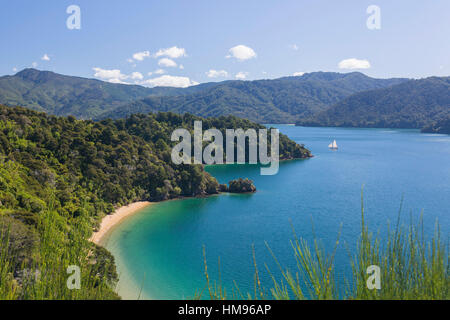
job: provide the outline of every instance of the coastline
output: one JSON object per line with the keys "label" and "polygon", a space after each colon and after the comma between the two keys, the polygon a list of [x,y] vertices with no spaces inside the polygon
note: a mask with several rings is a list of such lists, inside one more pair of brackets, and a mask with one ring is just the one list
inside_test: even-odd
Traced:
{"label": "coastline", "polygon": [[[181,197],[155,202],[143,201],[131,203],[130,205],[118,208],[113,214],[105,216],[102,220],[99,231],[94,233],[89,240],[106,249],[114,256],[116,268],[119,275],[119,280],[115,289],[116,293],[124,300],[135,300],[137,299],[150,300],[154,299],[153,295],[142,289],[142,284],[145,280],[145,277],[137,279],[127,267],[126,260],[122,257],[120,248],[118,248],[114,241],[110,242],[108,239],[110,234],[113,234],[110,231],[121,224],[127,218],[139,212],[146,207],[159,203],[202,198],[207,198],[220,195],[221,193],[208,195],[200,195],[193,197]],[[111,222],[113,216],[117,217]]]}
{"label": "coastline", "polygon": [[128,205],[117,208],[112,214],[107,215],[103,217],[98,231],[93,233],[89,240],[90,241],[100,246],[101,241],[108,232],[115,226],[121,223],[125,218],[135,214],[142,209],[150,205],[161,202],[168,201],[180,200],[194,198],[198,198],[209,197],[219,195],[225,192],[220,192],[217,194],[203,195],[199,195],[192,197],[181,197],[160,201],[156,202],[144,201],[140,201],[134,202]]}
{"label": "coastline", "polygon": [[115,263],[116,267],[120,274],[119,281],[115,290],[123,300],[129,300],[142,299],[149,300],[153,299],[152,296],[147,293],[142,291],[142,284],[138,284],[126,267],[126,264],[122,262],[122,258],[119,252],[111,249],[104,240],[109,235],[111,230],[122,223],[127,218],[154,204],[162,202],[176,201],[200,198],[208,198],[225,194],[233,195],[246,194],[252,194],[253,192],[238,193],[220,192],[216,194],[200,195],[189,197],[180,197],[156,202],[142,201],[134,202],[128,205],[117,208],[112,214],[103,217],[98,231],[93,233],[91,237],[88,240],[100,246],[104,247],[113,254],[116,260]]}
{"label": "coastline", "polygon": [[145,201],[139,201],[130,204],[126,206],[123,206],[115,210],[113,214],[107,215],[102,219],[99,230],[92,235],[88,240],[100,246],[101,241],[106,234],[115,226],[119,224],[122,220],[136,213],[142,209],[154,203],[153,202]]}

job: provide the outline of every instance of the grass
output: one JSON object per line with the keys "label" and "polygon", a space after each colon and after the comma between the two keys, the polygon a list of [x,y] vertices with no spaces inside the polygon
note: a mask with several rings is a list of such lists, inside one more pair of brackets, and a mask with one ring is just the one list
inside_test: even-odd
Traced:
{"label": "grass", "polygon": [[[21,266],[21,274],[17,276],[17,269],[13,268],[14,261],[11,257],[9,231],[0,233],[0,300],[62,300],[85,299],[117,299],[118,297],[112,289],[115,284],[108,280],[108,271],[93,258],[93,244],[88,241],[86,236],[90,234],[91,227],[87,219],[74,218],[73,225],[68,226],[65,219],[52,210],[48,210],[40,217],[38,227],[40,239],[36,252],[37,258],[30,264]],[[71,264],[80,267],[81,273],[81,290],[69,289],[67,283],[69,276],[67,269]],[[9,230],[11,226],[5,226],[4,230]]]}
{"label": "grass", "polygon": [[[332,252],[326,252],[316,239],[311,247],[307,241],[294,235],[291,245],[296,263],[296,269],[292,271],[282,266],[268,245],[266,245],[277,266],[277,277],[265,264],[265,270],[272,282],[267,288],[262,285],[260,279],[261,272],[258,268],[253,250],[254,270],[254,291],[243,294],[235,282],[232,293],[228,295],[220,280],[216,282],[209,278],[205,251],[204,255],[206,287],[194,297],[198,299],[203,297],[206,291],[210,299],[263,299],[287,300],[324,299],[328,300],[343,299],[403,299],[448,300],[450,296],[448,241],[444,242],[441,236],[439,224],[437,222],[433,237],[429,240],[424,236],[422,215],[416,223],[411,218],[408,226],[400,225],[400,209],[398,219],[394,229],[387,232],[387,236],[382,238],[378,233],[376,237],[370,232],[365,220],[363,199],[361,195],[361,231],[354,254],[349,254],[352,272],[350,278],[340,283],[336,280],[334,259],[336,250],[339,244],[339,236]],[[369,267],[374,265],[380,267],[380,289],[369,289],[367,283],[371,274],[367,272]]]}

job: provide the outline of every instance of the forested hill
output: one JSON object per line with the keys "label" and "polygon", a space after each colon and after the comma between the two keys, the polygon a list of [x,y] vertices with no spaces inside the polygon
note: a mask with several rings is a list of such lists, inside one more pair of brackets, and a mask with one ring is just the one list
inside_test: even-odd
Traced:
{"label": "forested hill", "polygon": [[[134,115],[126,119],[95,122],[91,120],[78,120],[74,117],[59,117],[18,107],[14,108],[0,105],[0,299],[100,299],[116,297],[109,285],[117,279],[112,256],[104,249],[92,246],[87,239],[102,217],[113,211],[114,207],[140,200],[156,201],[186,196],[215,194],[222,190],[215,178],[204,171],[202,165],[175,165],[171,160],[171,148],[176,143],[170,140],[173,129],[183,127],[192,131],[194,120],[202,120],[204,129],[215,127],[223,131],[227,128],[261,128],[258,124],[231,116],[227,117],[204,119],[188,114],[161,113],[146,115]],[[282,159],[311,157],[311,152],[280,134],[280,154]],[[66,267],[75,263],[81,267],[83,274],[83,290],[68,290],[66,285],[67,277]],[[34,282],[33,273],[38,271],[40,281]]]}
{"label": "forested hill", "polygon": [[26,69],[14,75],[0,77],[0,103],[10,106],[21,106],[56,115],[72,115],[82,119],[116,118],[139,112],[144,113],[159,111],[171,111],[179,113],[189,112],[201,116],[210,116],[233,115],[261,123],[293,123],[302,117],[309,116],[357,92],[390,86],[405,81],[405,79],[375,79],[356,72],[344,74],[327,72],[317,72],[305,74],[299,77],[288,77],[272,80],[211,82],[185,88],[158,87],[148,88],[136,85],[115,84],[96,80],[62,75],[47,71],[39,71],[35,69]]}
{"label": "forested hill", "polygon": [[450,134],[450,115],[445,119],[444,119],[434,122],[429,125],[424,127],[421,131],[424,133],[433,133]]}
{"label": "forested hill", "polygon": [[13,76],[5,76],[0,78],[0,103],[11,106],[21,106],[55,115],[73,115],[80,118],[87,118],[94,117],[114,106],[140,98],[148,96],[150,93],[148,89],[140,86],[132,86],[109,83],[97,80],[62,75],[47,71],[40,71],[33,69],[26,69]]}
{"label": "forested hill", "polygon": [[304,120],[300,121],[296,124],[307,126],[377,127],[404,128],[421,128],[446,119],[450,116],[450,77],[431,77],[418,80],[412,80],[387,88],[356,93],[324,111]]}
{"label": "forested hill", "polygon": [[189,93],[209,87],[210,83],[185,89],[166,87],[151,88],[135,85],[116,84],[93,79],[62,75],[48,71],[40,71],[32,68],[23,70],[12,76],[6,76],[0,77],[0,103],[9,106],[20,106],[57,115],[70,115],[86,119],[94,118],[100,114],[122,104],[152,95],[168,95]]}
{"label": "forested hill", "polygon": [[[0,106],[0,154],[3,162],[12,161],[28,170],[31,178],[35,178],[43,185],[48,184],[63,187],[58,193],[62,197],[58,203],[64,204],[75,201],[70,207],[78,208],[82,205],[78,201],[85,201],[86,197],[77,197],[75,190],[89,186],[89,198],[97,207],[97,212],[110,212],[113,205],[120,205],[137,200],[163,200],[180,196],[192,196],[208,192],[207,185],[208,179],[215,182],[215,179],[204,173],[201,166],[191,165],[175,165],[171,160],[171,149],[176,143],[171,141],[171,133],[178,128],[185,128],[192,131],[194,120],[202,120],[204,130],[215,127],[224,132],[227,128],[263,128],[261,125],[232,116],[206,119],[188,114],[161,113],[148,115],[136,114],[126,119],[97,121],[88,120],[77,120],[73,116],[65,117],[52,116],[23,108]],[[280,134],[280,159],[306,158],[312,156],[308,150]],[[226,145],[224,140],[224,155],[226,152]],[[3,201],[1,205],[6,205],[8,201]]]}
{"label": "forested hill", "polygon": [[136,112],[172,111],[178,113],[187,112],[202,116],[210,116],[233,115],[261,123],[294,123],[302,117],[310,116],[347,97],[356,92],[377,88],[382,88],[405,81],[405,79],[375,79],[368,77],[361,73],[351,73],[345,74],[326,72],[316,72],[297,77],[288,77],[271,80],[239,81],[225,81],[209,88],[195,93],[176,96],[154,96],[134,101],[126,105],[117,108],[100,116],[100,118],[120,118]]}

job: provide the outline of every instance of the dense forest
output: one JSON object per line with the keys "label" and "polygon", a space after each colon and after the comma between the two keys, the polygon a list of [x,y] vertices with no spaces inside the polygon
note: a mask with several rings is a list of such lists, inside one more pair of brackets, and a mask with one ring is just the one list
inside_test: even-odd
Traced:
{"label": "dense forest", "polygon": [[47,71],[40,71],[33,69],[25,69],[13,76],[6,76],[0,77],[0,104],[11,106],[20,106],[56,115],[72,115],[83,118],[91,118],[105,111],[105,109],[148,96],[150,94],[149,89],[144,87],[109,83],[97,80],[62,75]]}
{"label": "dense forest", "polygon": [[352,73],[344,74],[324,72],[316,72],[297,77],[288,77],[270,80],[240,81],[228,81],[220,83],[215,86],[199,92],[185,95],[157,97],[153,96],[138,100],[117,108],[100,116],[100,118],[107,117],[120,118],[136,112],[172,111],[178,113],[188,112],[196,115],[217,117],[223,115],[233,115],[260,123],[294,123],[300,118],[312,115],[325,109],[329,106],[359,91],[385,87],[402,82],[405,79],[374,79],[359,73]]}
{"label": "dense forest", "polygon": [[[0,106],[0,297],[27,298],[50,298],[59,295],[69,298],[116,297],[111,290],[111,285],[117,278],[113,257],[105,250],[98,247],[92,248],[85,242],[104,215],[112,212],[114,208],[138,200],[158,201],[185,196],[192,196],[214,194],[224,190],[212,176],[205,172],[202,165],[175,165],[171,160],[171,147],[176,143],[169,140],[173,130],[182,127],[192,131],[194,120],[202,120],[204,129],[215,127],[223,131],[227,128],[260,128],[260,125],[231,116],[205,119],[187,114],[181,115],[166,113],[133,115],[125,119],[100,121],[78,120],[73,116],[59,117],[33,111],[25,108]],[[84,266],[90,280],[82,297],[66,290],[64,279],[51,265],[64,269],[74,259]],[[305,158],[312,156],[308,150],[280,134],[280,159]],[[42,277],[53,278],[62,291],[46,289],[42,286],[40,291],[28,281],[27,286],[23,285],[24,279],[36,278],[36,271]],[[239,180],[240,186],[231,185],[232,192],[250,192],[254,186],[247,180]]]}
{"label": "dense forest", "polygon": [[446,117],[448,118],[433,123],[429,125],[424,127],[421,131],[424,133],[435,133],[446,134],[450,134],[450,116]]}
{"label": "dense forest", "polygon": [[20,106],[57,115],[65,116],[72,115],[82,119],[122,118],[131,114],[164,111],[170,111],[178,113],[190,113],[205,117],[227,115],[233,115],[261,123],[294,123],[302,117],[310,116],[357,92],[379,88],[384,88],[404,81],[407,79],[375,79],[356,72],[344,74],[327,72],[315,72],[296,77],[290,77],[268,80],[211,82],[185,88],[162,87],[148,88],[136,85],[115,84],[96,80],[62,75],[47,71],[39,71],[35,69],[26,69],[14,75],[0,77],[0,103],[10,106]]}
{"label": "dense forest", "polygon": [[311,117],[297,122],[298,125],[309,126],[360,127],[413,128],[422,128],[435,122],[447,119],[450,114],[450,77],[431,77],[418,80],[411,80],[391,87],[357,93],[331,107],[330,108]]}

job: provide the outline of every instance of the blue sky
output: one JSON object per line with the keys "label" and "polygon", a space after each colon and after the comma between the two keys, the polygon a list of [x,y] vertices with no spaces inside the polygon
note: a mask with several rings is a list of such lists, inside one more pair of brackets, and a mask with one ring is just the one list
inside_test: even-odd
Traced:
{"label": "blue sky", "polygon": [[[18,70],[34,65],[37,69],[116,82],[135,83],[151,86],[164,84],[182,86],[204,82],[231,79],[256,79],[281,77],[303,72],[324,71],[348,72],[359,71],[375,77],[407,77],[420,78],[433,75],[450,76],[450,0],[423,1],[347,0],[338,1],[306,0],[255,0],[225,1],[208,0],[173,1],[167,0],[89,1],[81,0],[59,1],[49,0],[31,1],[15,0],[2,3],[0,15],[0,35],[2,42],[0,53],[0,75],[13,74]],[[69,5],[79,5],[81,12],[81,29],[69,30],[66,25],[67,15],[66,10]],[[380,7],[381,29],[371,30],[365,24],[370,15],[366,11],[369,4]]]}

